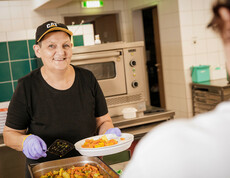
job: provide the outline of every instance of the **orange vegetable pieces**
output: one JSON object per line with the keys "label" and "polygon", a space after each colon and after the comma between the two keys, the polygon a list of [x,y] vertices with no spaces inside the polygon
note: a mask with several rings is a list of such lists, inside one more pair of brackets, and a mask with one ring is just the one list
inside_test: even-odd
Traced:
{"label": "orange vegetable pieces", "polygon": [[121,137],[120,140],[125,140],[125,138]]}
{"label": "orange vegetable pieces", "polygon": [[84,143],[81,147],[84,148],[97,148],[101,147],[114,145],[118,143],[117,140],[113,139],[108,140],[106,136],[104,135],[105,136],[101,136],[103,137],[96,140],[90,139],[86,139]]}

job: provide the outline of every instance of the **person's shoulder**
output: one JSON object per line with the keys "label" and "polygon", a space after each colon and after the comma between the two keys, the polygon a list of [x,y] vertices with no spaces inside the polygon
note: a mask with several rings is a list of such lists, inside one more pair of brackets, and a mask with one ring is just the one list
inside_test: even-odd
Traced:
{"label": "person's shoulder", "polygon": [[36,68],[38,69],[35,69],[26,75],[22,77],[18,80],[18,83],[22,83],[32,81],[37,77],[39,76],[40,72],[40,68]]}
{"label": "person's shoulder", "polygon": [[76,73],[76,75],[80,75],[86,77],[90,77],[94,76],[92,72],[90,70],[77,66],[73,66]]}

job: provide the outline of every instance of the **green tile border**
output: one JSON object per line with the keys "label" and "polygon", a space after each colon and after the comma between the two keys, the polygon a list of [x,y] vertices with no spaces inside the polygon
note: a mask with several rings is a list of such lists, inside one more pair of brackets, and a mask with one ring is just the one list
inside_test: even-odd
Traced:
{"label": "green tile border", "polygon": [[13,79],[13,80],[17,80],[26,75],[31,71],[30,68],[29,60],[24,60],[22,61],[17,61],[11,62],[12,73]]}
{"label": "green tile border", "polygon": [[0,83],[0,92],[1,90],[0,95],[0,102],[10,101],[13,93],[12,83],[10,82],[6,83]]}
{"label": "green tile border", "polygon": [[9,61],[9,59],[7,47],[7,42],[0,42],[0,62],[5,61]]}
{"label": "green tile border", "polygon": [[10,58],[11,62],[13,60],[23,59],[27,59],[29,58],[28,53],[28,49],[27,40],[22,40],[20,41],[9,41],[8,44],[9,48]]}
{"label": "green tile border", "polygon": [[6,63],[0,63],[0,82],[4,82],[11,81],[11,79],[10,66],[9,62],[4,62]]}

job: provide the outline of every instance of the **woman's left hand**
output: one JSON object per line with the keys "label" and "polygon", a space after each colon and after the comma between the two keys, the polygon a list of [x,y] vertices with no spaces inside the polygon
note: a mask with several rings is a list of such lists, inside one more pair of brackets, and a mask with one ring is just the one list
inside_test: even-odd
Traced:
{"label": "woman's left hand", "polygon": [[121,135],[121,130],[117,127],[113,128],[111,128],[106,131],[105,134],[115,134],[120,137]]}

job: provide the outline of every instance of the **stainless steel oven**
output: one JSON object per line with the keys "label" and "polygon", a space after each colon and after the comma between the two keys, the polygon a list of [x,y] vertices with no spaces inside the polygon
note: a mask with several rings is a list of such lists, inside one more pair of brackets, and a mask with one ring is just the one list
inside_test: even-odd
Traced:
{"label": "stainless steel oven", "polygon": [[145,89],[144,56],[143,50],[144,44],[143,42],[131,42],[133,43],[115,42],[117,43],[112,43],[89,46],[79,47],[74,47],[73,49],[72,64],[92,71],[99,83],[104,93],[109,110],[111,116],[121,115],[122,109],[126,107],[135,107],[138,111],[139,114],[142,114],[146,107],[145,101],[146,97],[144,93]]}

